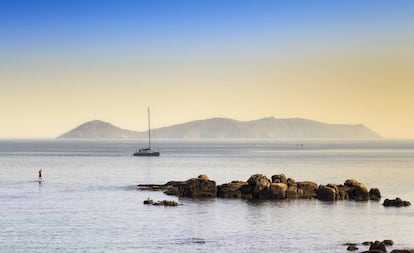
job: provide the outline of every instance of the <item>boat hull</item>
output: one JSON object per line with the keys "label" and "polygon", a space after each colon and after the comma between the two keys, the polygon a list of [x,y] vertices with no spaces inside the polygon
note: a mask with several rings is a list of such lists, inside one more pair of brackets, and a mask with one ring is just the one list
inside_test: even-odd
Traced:
{"label": "boat hull", "polygon": [[136,152],[132,155],[135,156],[160,156],[160,152],[153,151],[151,152],[138,152],[140,151]]}

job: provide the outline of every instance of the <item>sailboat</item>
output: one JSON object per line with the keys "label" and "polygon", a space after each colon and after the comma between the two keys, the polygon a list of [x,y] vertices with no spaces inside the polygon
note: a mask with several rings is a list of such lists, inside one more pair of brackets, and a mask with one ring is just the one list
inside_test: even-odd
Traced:
{"label": "sailboat", "polygon": [[152,150],[151,147],[151,135],[150,118],[150,111],[148,107],[148,148],[144,148],[140,149],[133,153],[133,156],[159,156],[160,154],[160,152]]}

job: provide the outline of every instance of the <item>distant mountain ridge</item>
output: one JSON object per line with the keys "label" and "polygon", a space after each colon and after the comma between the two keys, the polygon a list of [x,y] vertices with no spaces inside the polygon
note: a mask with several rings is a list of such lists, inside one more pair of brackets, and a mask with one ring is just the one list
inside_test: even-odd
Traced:
{"label": "distant mountain ridge", "polygon": [[[317,121],[299,118],[277,119],[273,117],[269,117],[250,121],[241,121],[225,118],[214,118],[203,120],[199,120],[188,122],[151,130],[154,137],[159,138],[361,138],[381,138],[380,135],[363,125],[329,124]],[[88,138],[92,139],[107,138],[147,138],[147,131],[134,131],[119,128],[107,122],[96,120],[84,123],[57,138],[73,138],[77,139]]]}
{"label": "distant mountain ridge", "polygon": [[57,138],[73,138],[77,139],[88,138],[92,139],[107,138],[129,138],[140,137],[139,132],[123,129],[122,129],[111,124],[100,120],[94,120],[82,124]]}

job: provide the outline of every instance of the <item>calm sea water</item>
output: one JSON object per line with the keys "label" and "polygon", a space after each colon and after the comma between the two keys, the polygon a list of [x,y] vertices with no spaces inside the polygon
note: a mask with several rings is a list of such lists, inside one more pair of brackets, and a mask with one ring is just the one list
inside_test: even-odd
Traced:
{"label": "calm sea water", "polygon": [[[297,180],[310,180],[319,183],[342,183],[349,178],[355,178],[371,187],[379,187],[385,199],[398,197],[414,202],[414,141],[377,140],[373,141],[314,140],[292,141],[266,141],[262,140],[240,141],[159,141],[155,144],[161,152],[161,157],[135,157],[131,155],[138,145],[145,145],[145,141],[117,140],[101,141],[37,140],[0,140],[0,252],[261,252],[347,252],[343,243],[373,240],[393,239],[397,248],[414,247],[414,208],[384,208],[380,202],[362,202],[344,201],[329,203],[311,200],[249,202],[244,200],[213,199],[199,200],[171,197],[159,192],[138,191],[136,185],[142,183],[164,183],[170,180],[185,180],[205,173],[219,184],[237,180],[247,180],[251,174],[262,173],[269,177],[274,174],[283,173]],[[149,197],[155,200],[172,199],[182,203],[180,207],[160,207],[143,205],[142,201]],[[38,168],[43,168],[44,183],[38,185],[36,181]]]}

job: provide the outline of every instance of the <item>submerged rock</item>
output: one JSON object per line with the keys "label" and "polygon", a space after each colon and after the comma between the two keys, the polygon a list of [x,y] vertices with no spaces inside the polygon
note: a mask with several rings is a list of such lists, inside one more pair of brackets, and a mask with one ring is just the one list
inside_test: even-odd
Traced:
{"label": "submerged rock", "polygon": [[354,251],[358,250],[358,247],[355,245],[349,245],[347,248],[348,251]]}
{"label": "submerged rock", "polygon": [[171,200],[164,200],[155,202],[151,199],[149,198],[143,201],[143,203],[147,205],[162,206],[176,206],[180,205],[175,201]]}
{"label": "submerged rock", "polygon": [[141,190],[150,190],[157,191],[161,190],[166,189],[169,187],[165,185],[153,184],[140,184],[136,186],[138,187],[137,188]]}
{"label": "submerged rock", "polygon": [[387,199],[384,200],[383,205],[386,207],[406,207],[411,205],[412,204],[408,201],[404,201],[401,199],[397,197],[397,198],[393,200]]}
{"label": "submerged rock", "polygon": [[161,200],[163,201],[158,201],[152,204],[155,206],[176,206],[180,205],[175,201],[171,200]]}
{"label": "submerged rock", "polygon": [[370,246],[369,250],[371,251],[374,250],[378,250],[383,252],[387,252],[386,247],[384,243],[379,241],[374,241],[376,242],[373,242]]}
{"label": "submerged rock", "polygon": [[154,203],[152,199],[148,198],[148,199],[143,201],[143,204],[148,204],[152,205]]}

